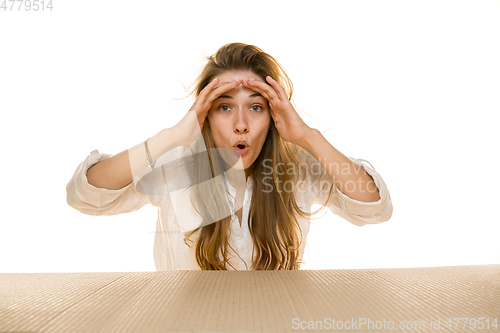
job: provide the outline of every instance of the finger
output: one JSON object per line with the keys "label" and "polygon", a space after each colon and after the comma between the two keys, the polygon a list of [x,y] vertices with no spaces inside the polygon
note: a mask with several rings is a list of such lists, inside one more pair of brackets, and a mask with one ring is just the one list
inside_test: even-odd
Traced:
{"label": "finger", "polygon": [[219,82],[218,78],[215,78],[203,88],[200,92],[193,105],[189,111],[201,112],[204,104],[204,102],[207,96],[213,89],[217,84]]}
{"label": "finger", "polygon": [[215,78],[208,84],[203,88],[199,95],[203,97],[204,97],[210,93],[217,84],[219,81],[219,79],[217,78]]}
{"label": "finger", "polygon": [[277,93],[278,97],[282,100],[287,99],[286,97],[287,95],[282,86],[275,80],[270,76],[267,76],[266,79],[267,82],[272,85],[272,86]]}
{"label": "finger", "polygon": [[211,104],[215,99],[224,93],[233,89],[237,87],[241,84],[241,80],[236,80],[236,81],[224,83],[213,89],[210,93],[206,98],[206,102]]}
{"label": "finger", "polygon": [[[236,85],[236,87],[240,85],[242,80],[240,79],[238,79],[238,80],[226,82],[223,82],[213,88],[213,90],[220,89],[218,88],[225,87],[228,85]],[[231,89],[235,89],[233,88],[228,88]]]}
{"label": "finger", "polygon": [[271,86],[259,81],[249,80],[248,81],[244,81],[244,85],[255,91],[260,93],[270,102],[280,98],[272,86]]}
{"label": "finger", "polygon": [[229,84],[236,83],[240,82],[241,84],[242,79],[239,79],[231,81],[226,81],[220,82],[220,84],[214,88],[219,88],[217,87],[221,86]]}

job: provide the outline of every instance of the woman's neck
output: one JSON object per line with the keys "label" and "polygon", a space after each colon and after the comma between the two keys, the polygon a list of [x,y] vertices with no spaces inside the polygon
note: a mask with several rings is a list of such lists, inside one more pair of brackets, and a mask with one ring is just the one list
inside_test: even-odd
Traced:
{"label": "woman's neck", "polygon": [[246,188],[246,183],[249,175],[246,170],[232,168],[225,172],[227,181],[235,188],[237,189]]}

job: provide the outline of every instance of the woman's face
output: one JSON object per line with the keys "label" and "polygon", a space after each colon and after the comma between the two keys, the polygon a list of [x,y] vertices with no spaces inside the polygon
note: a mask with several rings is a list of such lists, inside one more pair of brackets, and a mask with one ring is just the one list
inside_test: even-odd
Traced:
{"label": "woman's face", "polygon": [[[259,155],[266,139],[271,123],[271,119],[268,102],[265,98],[255,91],[241,85],[227,92],[215,99],[209,112],[207,117],[210,124],[211,132],[216,148],[229,148],[237,159],[241,157],[244,169],[248,169],[252,165]],[[241,71],[239,72],[229,71],[218,76],[219,81],[219,85],[240,79],[244,80],[253,79],[264,82],[266,82],[252,72],[248,71]],[[240,149],[237,145],[239,140],[247,141],[243,143],[248,148]]]}

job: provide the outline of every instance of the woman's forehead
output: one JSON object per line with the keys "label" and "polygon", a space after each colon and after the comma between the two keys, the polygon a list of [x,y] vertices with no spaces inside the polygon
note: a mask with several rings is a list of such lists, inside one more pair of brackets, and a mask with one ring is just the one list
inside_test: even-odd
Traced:
{"label": "woman's forehead", "polygon": [[250,79],[254,79],[259,81],[264,82],[262,78],[261,78],[256,74],[250,71],[228,71],[223,73],[218,76],[219,82],[219,84],[225,82],[229,82],[234,81],[240,79],[246,80]]}
{"label": "woman's forehead", "polygon": [[229,98],[231,99],[236,98],[238,99],[241,98],[245,99],[249,98],[253,98],[252,99],[257,97],[264,98],[261,94],[256,91],[242,85],[239,86],[228,91],[223,93],[222,95],[217,98],[215,100]]}

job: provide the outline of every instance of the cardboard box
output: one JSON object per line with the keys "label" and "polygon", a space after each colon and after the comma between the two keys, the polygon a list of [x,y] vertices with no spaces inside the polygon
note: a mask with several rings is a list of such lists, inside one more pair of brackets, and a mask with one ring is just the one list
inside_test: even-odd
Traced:
{"label": "cardboard box", "polygon": [[[184,271],[85,273],[0,273],[0,332],[295,332],[299,331],[340,332],[500,332],[500,265],[439,267],[392,269],[351,269],[284,271]],[[406,328],[399,328],[402,322]]]}

